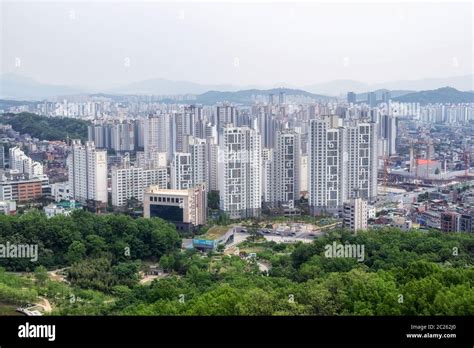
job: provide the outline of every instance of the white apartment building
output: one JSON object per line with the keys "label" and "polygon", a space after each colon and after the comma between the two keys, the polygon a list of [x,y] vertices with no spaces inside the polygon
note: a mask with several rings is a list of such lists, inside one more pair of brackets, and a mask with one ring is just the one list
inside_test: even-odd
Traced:
{"label": "white apartment building", "polygon": [[208,150],[207,154],[208,158],[207,163],[208,161],[208,187],[209,191],[219,191],[218,180],[218,164],[219,148],[216,142],[215,138],[209,136],[206,140],[207,142]]}
{"label": "white apartment building", "polygon": [[343,159],[344,147],[344,133],[342,128],[331,128],[330,118],[310,120],[308,152],[308,176],[309,204],[311,213],[314,214],[328,211],[333,213],[338,211],[342,205],[346,196],[345,189],[345,185],[343,185],[344,173]]}
{"label": "white apartment building", "polygon": [[167,159],[170,160],[171,158],[173,147],[173,137],[171,131],[171,126],[170,115],[166,114],[161,114],[159,115],[151,115],[145,119],[144,126],[144,149],[146,157],[149,157],[149,153],[160,152],[167,153]]}
{"label": "white apartment building", "polygon": [[175,153],[170,167],[171,175],[171,189],[178,190],[183,190],[191,188],[193,185],[193,173],[192,158],[190,153]]}
{"label": "white apartment building", "polygon": [[396,116],[390,115],[381,115],[379,118],[378,132],[380,139],[384,139],[387,144],[385,152],[379,154],[381,155],[390,156],[396,154],[397,124],[397,120]]}
{"label": "white apartment building", "polygon": [[343,218],[344,226],[352,231],[365,230],[369,227],[367,222],[368,218],[368,208],[367,201],[361,198],[353,198],[343,204]]}
{"label": "white apartment building", "polygon": [[130,122],[124,122],[122,123],[114,123],[111,127],[111,146],[114,150],[119,152],[130,151],[135,151],[135,127],[134,123]]}
{"label": "white apartment building", "polygon": [[293,204],[295,200],[299,200],[300,190],[300,177],[299,173],[300,167],[300,135],[293,130],[285,129],[277,132],[275,143],[275,148],[269,156],[273,156],[267,160],[265,168],[266,174],[265,187],[266,185],[265,194],[266,202],[273,206],[280,204]]}
{"label": "white apartment building", "polygon": [[14,147],[9,149],[10,169],[18,173],[28,174],[30,178],[42,176],[44,171],[43,166],[41,163],[34,161],[29,157],[18,147]]}
{"label": "white apartment building", "polygon": [[156,186],[161,189],[166,189],[168,184],[168,177],[167,168],[165,167],[150,169],[145,169],[137,167],[131,167],[127,168],[112,168],[112,178],[111,182],[112,186],[112,205],[118,207],[127,205],[127,200],[134,198],[141,202],[143,199],[146,188],[150,186]]}
{"label": "white apartment building", "polygon": [[358,122],[345,127],[347,152],[348,153],[347,162],[347,179],[343,180],[346,185],[345,191],[348,198],[352,198],[353,194],[357,191],[360,197],[372,202],[376,199],[377,193],[377,163],[378,159],[377,150],[377,133],[375,123]]}
{"label": "white apartment building", "polygon": [[194,125],[192,123],[192,115],[188,113],[180,112],[172,114],[171,119],[171,133],[172,141],[171,139],[172,149],[173,153],[180,152],[188,152],[188,137],[192,135],[192,129]]}
{"label": "white apartment building", "polygon": [[189,139],[189,151],[191,154],[192,176],[192,182],[193,186],[204,183],[207,190],[208,188],[209,177],[208,160],[208,147],[206,141],[207,140],[191,137]]}
{"label": "white apartment building", "polygon": [[343,211],[344,227],[349,229],[352,231],[367,230],[367,200],[360,198],[352,198],[348,201],[344,203]]}
{"label": "white apartment building", "polygon": [[217,125],[218,141],[220,146],[221,142],[221,138],[224,128],[228,126],[235,126],[235,120],[237,116],[237,110],[235,106],[229,105],[224,105],[216,107],[216,120],[215,124]]}
{"label": "white apartment building", "polygon": [[69,176],[69,186],[72,197],[76,200],[82,202],[89,200],[99,201],[105,204],[108,200],[107,189],[107,154],[106,150],[97,150],[93,142],[87,142],[83,146],[79,140],[74,140],[72,146],[72,150],[68,157],[67,161]]}
{"label": "white apartment building", "polygon": [[260,134],[255,130],[248,127],[237,127],[230,126],[224,127],[219,150],[219,176],[220,206],[221,210],[228,214],[230,218],[254,217],[260,215],[262,194],[261,181],[262,170],[261,167],[261,141]]}
{"label": "white apartment building", "polygon": [[316,214],[324,212],[337,213],[341,210],[343,203],[353,196],[353,192],[357,191],[360,197],[373,202],[377,195],[377,133],[374,123],[358,122],[342,125],[341,121],[332,116],[310,121],[308,156],[308,184],[310,209],[312,214]]}
{"label": "white apartment building", "polygon": [[147,153],[139,151],[140,152],[136,152],[136,161],[137,167],[148,168],[167,167],[168,163],[167,157],[167,153],[155,152],[149,152]]}

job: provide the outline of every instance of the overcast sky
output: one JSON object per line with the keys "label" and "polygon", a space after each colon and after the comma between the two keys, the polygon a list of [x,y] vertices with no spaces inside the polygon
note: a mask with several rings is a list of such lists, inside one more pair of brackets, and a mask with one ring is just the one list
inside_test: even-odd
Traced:
{"label": "overcast sky", "polygon": [[159,78],[207,83],[272,85],[282,83],[301,86],[336,79],[353,79],[370,83],[398,80],[471,74],[473,66],[473,6],[471,2],[403,3],[329,3],[216,3],[106,2],[92,3],[26,2],[16,3],[7,1],[2,3],[1,24],[1,72],[14,72],[48,83],[63,84],[98,88],[115,86],[144,79]]}

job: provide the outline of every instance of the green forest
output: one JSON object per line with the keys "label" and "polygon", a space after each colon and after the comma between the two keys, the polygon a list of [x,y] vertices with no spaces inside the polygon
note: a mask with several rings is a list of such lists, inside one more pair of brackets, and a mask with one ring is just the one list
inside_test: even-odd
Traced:
{"label": "green forest", "polygon": [[[121,215],[95,215],[77,210],[69,217],[55,217],[48,219],[40,212],[31,212],[21,216],[0,216],[0,244],[9,241],[40,244],[38,262],[11,260],[2,260],[0,272],[0,302],[19,303],[32,300],[39,295],[48,297],[54,306],[52,315],[324,315],[474,315],[474,235],[466,233],[454,233],[410,231],[406,232],[391,228],[354,233],[343,230],[334,231],[309,243],[279,244],[254,236],[239,246],[246,252],[256,252],[257,260],[215,252],[203,253],[193,250],[181,251],[179,237],[172,226],[160,219],[134,219]],[[353,258],[325,258],[325,246],[334,242],[365,245],[365,257],[362,263]],[[139,272],[147,262],[158,262],[166,275],[146,284],[140,284]],[[67,266],[67,282],[58,282],[49,278],[45,271]],[[258,265],[262,262],[270,266],[268,271],[261,271]],[[25,271],[22,277],[9,271]]]}
{"label": "green forest", "polygon": [[14,130],[19,132],[22,134],[28,134],[38,139],[51,141],[56,140],[64,140],[68,137],[72,139],[80,139],[84,141],[87,139],[89,122],[82,120],[69,118],[53,117],[47,117],[25,112],[17,114],[7,113],[0,116],[0,123],[10,124]]}

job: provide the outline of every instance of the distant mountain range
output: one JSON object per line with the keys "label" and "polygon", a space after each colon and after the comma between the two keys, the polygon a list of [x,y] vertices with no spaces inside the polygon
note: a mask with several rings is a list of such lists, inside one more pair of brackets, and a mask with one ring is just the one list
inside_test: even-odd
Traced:
{"label": "distant mountain range", "polygon": [[253,102],[256,96],[266,96],[273,94],[276,103],[279,97],[280,92],[284,92],[286,96],[297,96],[308,97],[320,101],[328,101],[336,98],[310,93],[304,90],[285,88],[274,88],[265,90],[259,89],[251,89],[232,92],[211,91],[201,94],[196,97],[195,103],[206,104],[214,104],[218,102],[223,102],[225,101],[234,103],[249,104]]}
{"label": "distant mountain range", "polygon": [[[458,91],[473,91],[474,75],[461,76],[446,78],[399,81],[370,85],[352,80],[338,80],[306,86],[300,89],[296,88],[267,88],[259,86],[208,85],[185,81],[174,81],[163,79],[152,79],[136,82],[119,87],[98,91],[89,90],[85,88],[45,84],[23,76],[14,74],[2,74],[0,78],[0,98],[11,100],[38,100],[49,99],[60,96],[100,93],[110,95],[171,95],[182,95],[191,94],[196,96],[195,103],[207,104],[222,101],[226,101],[238,103],[247,103],[251,101],[253,96],[273,93],[277,99],[279,91],[284,91],[288,95],[297,95],[310,97],[317,100],[329,100],[336,96],[345,98],[347,91],[357,92],[357,100],[367,100],[367,91],[375,91],[380,98],[383,91],[389,90],[393,99],[401,100],[413,100],[417,99],[424,102],[429,98],[417,91],[429,91],[449,85],[454,91],[465,94],[459,95],[454,92],[438,92],[433,97],[433,101],[438,97],[444,100],[469,100],[471,93]],[[409,99],[398,99],[405,96]]]}
{"label": "distant mountain range", "polygon": [[344,95],[349,91],[357,93],[362,93],[370,91],[385,90],[413,91],[430,90],[447,86],[463,91],[469,91],[474,90],[474,75],[469,75],[441,78],[433,78],[413,80],[404,80],[373,84],[369,84],[353,80],[336,80],[302,87],[301,88],[310,92],[328,95]]}
{"label": "distant mountain range", "polygon": [[[315,94],[302,90],[297,89],[279,88],[264,90],[254,89],[232,92],[227,92],[211,91],[198,95],[195,100],[189,102],[203,104],[213,104],[225,101],[235,103],[248,104],[252,103],[254,97],[258,95],[265,95],[274,94],[275,101],[278,101],[278,96],[280,92],[284,92],[288,96],[300,96],[309,97],[318,101],[326,101],[335,100],[336,98],[323,95]],[[434,90],[421,91],[387,90],[375,90],[378,100],[382,99],[382,93],[388,91],[390,92],[392,100],[403,102],[418,102],[422,104],[435,103],[474,103],[474,91],[465,92],[449,87],[445,87]],[[356,94],[358,101],[363,102],[367,100],[367,93]]]}
{"label": "distant mountain range", "polygon": [[195,94],[199,94],[214,90],[225,91],[237,91],[243,87],[241,87],[228,84],[215,85],[207,84],[202,84],[186,81],[175,81],[164,79],[149,79],[147,80],[139,81],[115,88],[109,89],[105,91],[106,93],[117,94],[131,94],[154,95],[174,95]]}
{"label": "distant mountain range", "polygon": [[400,96],[392,99],[402,102],[418,102],[422,104],[435,103],[474,103],[474,91],[465,92],[459,91],[453,88],[449,87],[445,87],[434,90],[430,90],[411,93]]}
{"label": "distant mountain range", "polygon": [[[409,90],[395,90],[381,89],[377,89],[379,90],[370,91],[376,93],[377,100],[381,100],[384,93],[386,92],[390,92],[390,95],[392,99],[408,94],[416,92],[417,91]],[[366,93],[356,93],[356,100],[359,101],[366,101],[368,98],[368,92],[364,92]]]}
{"label": "distant mountain range", "polygon": [[39,100],[64,95],[81,94],[86,92],[84,90],[79,88],[61,85],[54,85],[41,83],[33,79],[15,74],[4,74],[0,76],[0,98],[4,99],[23,100]]}
{"label": "distant mountain range", "polygon": [[371,89],[369,84],[353,80],[334,80],[330,81],[303,86],[302,89],[309,91],[313,93],[317,93],[330,95],[337,96],[343,95],[350,91],[357,93],[367,92]]}

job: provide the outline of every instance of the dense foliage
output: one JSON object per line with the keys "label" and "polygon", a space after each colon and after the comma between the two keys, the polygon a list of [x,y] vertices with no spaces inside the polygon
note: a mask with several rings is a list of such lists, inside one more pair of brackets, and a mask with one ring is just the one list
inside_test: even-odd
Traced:
{"label": "dense foliage", "polygon": [[[105,257],[112,263],[103,266],[107,269],[121,263],[136,260],[153,259],[157,260],[163,255],[177,250],[180,246],[180,239],[174,227],[163,220],[157,218],[149,219],[140,218],[136,219],[123,215],[95,215],[85,211],[77,210],[67,217],[58,215],[49,219],[42,212],[32,211],[24,215],[10,216],[0,215],[0,244],[19,244],[38,245],[38,262],[33,262],[26,258],[10,258],[0,259],[0,265],[8,270],[19,271],[31,271],[40,264],[48,268],[56,268],[75,264],[80,262],[101,264],[100,260]],[[81,268],[73,268],[73,272],[81,273]]]}
{"label": "dense foliage", "polygon": [[[240,245],[240,251],[247,254],[257,252],[257,260],[215,253],[204,254],[194,250],[181,251],[177,249],[178,240],[167,224],[158,219],[134,220],[121,216],[95,216],[81,212],[70,218],[74,223],[69,227],[79,238],[68,239],[56,229],[48,229],[51,239],[66,246],[63,264],[72,264],[68,273],[71,285],[49,281],[40,281],[41,272],[34,273],[37,279],[28,296],[38,293],[60,293],[65,295],[55,301],[55,314],[183,315],[474,315],[474,234],[452,233],[410,231],[406,233],[396,229],[372,230],[355,235],[345,231],[335,231],[308,244],[280,244],[266,241],[257,236]],[[65,218],[46,220],[37,214],[29,214],[23,217],[0,217],[0,230],[3,235],[45,235],[45,226],[49,224],[67,226]],[[131,259],[154,256],[160,257],[159,262],[166,274],[148,284],[139,284],[137,275],[139,264],[123,258],[118,251],[125,244],[132,245],[136,253]],[[334,242],[363,245],[365,250],[363,262],[352,258],[329,258],[325,256],[326,247]],[[2,232],[15,220],[27,220],[7,233]],[[147,237],[137,232],[142,224],[156,228],[145,228]],[[0,288],[0,294],[12,294],[11,286]],[[66,300],[72,294],[86,300],[73,302]],[[151,242],[151,230],[156,232],[159,243]],[[269,272],[261,271],[262,262],[270,266]],[[26,221],[38,221],[30,225]]]}
{"label": "dense foliage", "polygon": [[24,112],[24,113],[15,114],[11,113],[3,114],[0,118],[0,122],[3,123],[10,124],[14,130],[19,132],[22,134],[28,134],[36,138],[43,140],[64,140],[68,137],[72,139],[82,139],[83,141],[87,139],[89,123],[87,121],[69,118],[39,116],[39,115]]}
{"label": "dense foliage", "polygon": [[[167,256],[163,261],[163,266],[174,270],[177,275],[157,281],[148,287],[138,286],[128,291],[111,309],[115,313],[149,315],[322,315],[474,315],[474,236],[467,234],[448,234],[437,232],[423,233],[414,231],[407,233],[392,229],[382,231],[371,231],[353,235],[346,232],[333,233],[312,243],[287,246],[270,242],[255,243],[256,247],[264,247],[260,254],[270,259],[272,267],[269,276],[262,275],[254,263],[236,257],[204,258],[194,255]],[[350,258],[328,258],[324,256],[325,246],[333,242],[365,245],[366,255],[364,262],[360,263]]]}

